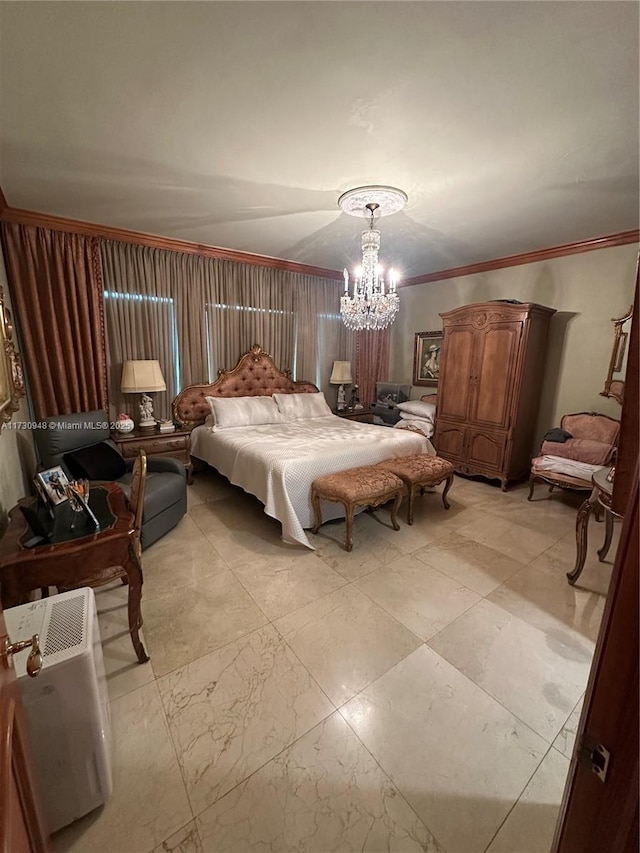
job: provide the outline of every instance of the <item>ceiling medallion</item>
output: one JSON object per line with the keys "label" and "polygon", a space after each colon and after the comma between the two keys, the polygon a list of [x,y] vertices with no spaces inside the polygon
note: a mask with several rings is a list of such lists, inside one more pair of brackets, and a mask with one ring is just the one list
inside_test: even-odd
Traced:
{"label": "ceiling medallion", "polygon": [[385,285],[384,272],[379,263],[380,233],[374,226],[374,219],[396,213],[403,209],[408,200],[407,195],[401,190],[391,187],[378,185],[356,188],[343,193],[338,200],[339,207],[348,215],[369,217],[369,228],[361,233],[362,265],[354,271],[353,295],[349,295],[349,273],[344,269],[344,293],[341,298],[341,315],[347,328],[358,331],[384,329],[392,323],[399,309],[399,301],[397,293],[397,277],[393,269],[389,269],[388,280]]}

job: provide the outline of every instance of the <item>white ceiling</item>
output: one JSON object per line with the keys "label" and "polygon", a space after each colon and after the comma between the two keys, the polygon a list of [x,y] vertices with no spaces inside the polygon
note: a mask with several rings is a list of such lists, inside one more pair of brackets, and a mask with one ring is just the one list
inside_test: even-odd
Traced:
{"label": "white ceiling", "polygon": [[0,181],[9,205],[339,269],[358,259],[360,222],[338,211],[337,198],[344,190],[372,182],[399,186],[410,195],[406,211],[383,220],[381,260],[400,268],[404,277],[637,228],[638,224],[639,100],[637,2],[383,2],[0,2]]}

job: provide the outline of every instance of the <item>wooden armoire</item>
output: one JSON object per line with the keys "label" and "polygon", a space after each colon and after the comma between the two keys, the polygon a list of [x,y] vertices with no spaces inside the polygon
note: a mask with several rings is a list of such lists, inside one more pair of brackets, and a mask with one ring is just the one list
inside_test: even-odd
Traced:
{"label": "wooden armoire", "polygon": [[435,435],[433,441],[439,455],[451,461],[459,473],[480,475],[501,481],[504,491],[509,480],[517,480],[529,475],[546,355],[546,343],[550,319],[556,310],[537,304],[494,301],[469,305],[441,314],[444,334],[441,355]]}

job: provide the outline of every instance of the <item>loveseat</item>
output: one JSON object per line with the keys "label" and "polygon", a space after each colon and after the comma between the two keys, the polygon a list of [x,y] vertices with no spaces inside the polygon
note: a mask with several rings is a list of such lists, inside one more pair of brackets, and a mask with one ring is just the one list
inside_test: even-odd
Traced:
{"label": "loveseat", "polygon": [[550,431],[543,441],[538,456],[532,460],[530,482],[529,501],[533,496],[535,483],[541,481],[548,483],[552,488],[557,485],[563,488],[586,490],[592,490],[592,474],[601,467],[613,465],[620,428],[620,421],[606,415],[594,412],[580,412],[562,416],[560,427]]}

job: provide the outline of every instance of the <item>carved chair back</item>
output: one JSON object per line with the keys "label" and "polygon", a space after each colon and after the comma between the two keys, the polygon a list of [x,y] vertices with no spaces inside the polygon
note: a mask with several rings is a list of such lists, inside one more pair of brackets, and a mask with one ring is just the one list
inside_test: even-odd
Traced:
{"label": "carved chair back", "polygon": [[141,545],[140,540],[142,523],[144,496],[146,480],[147,464],[147,458],[144,450],[140,449],[139,454],[134,463],[132,473],[129,502],[131,510],[134,514],[134,541],[138,560],[141,556]]}

